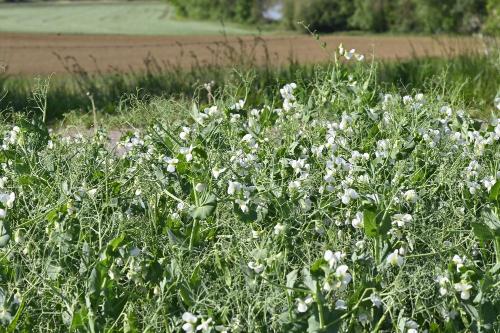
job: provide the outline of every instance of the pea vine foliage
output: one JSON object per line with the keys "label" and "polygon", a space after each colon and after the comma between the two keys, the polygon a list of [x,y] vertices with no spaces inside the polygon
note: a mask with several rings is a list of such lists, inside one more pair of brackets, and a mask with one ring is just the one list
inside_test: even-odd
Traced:
{"label": "pea vine foliage", "polygon": [[498,330],[500,253],[500,122],[496,117],[489,121],[472,120],[456,101],[432,91],[404,96],[382,93],[373,80],[373,69],[363,63],[364,57],[340,47],[337,56],[357,63],[350,67],[336,62],[309,84],[285,84],[268,106],[249,105],[251,90],[242,95],[211,97],[211,105],[192,104],[191,113],[180,121],[160,123],[142,132],[126,133],[117,147],[110,147],[105,131],[99,130],[94,137],[62,137],[47,130],[42,121],[21,119],[12,126],[3,125],[0,155],[0,322],[6,331],[57,330],[81,331],[288,332],[455,332],[464,331],[485,332]]}

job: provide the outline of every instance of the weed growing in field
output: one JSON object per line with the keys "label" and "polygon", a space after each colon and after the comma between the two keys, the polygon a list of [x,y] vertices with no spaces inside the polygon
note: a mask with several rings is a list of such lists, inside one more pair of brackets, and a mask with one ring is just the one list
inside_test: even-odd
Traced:
{"label": "weed growing in field", "polygon": [[117,149],[108,147],[105,133],[99,130],[93,138],[66,138],[50,133],[41,121],[18,120],[17,127],[5,127],[1,142],[0,231],[0,319],[4,328],[24,330],[215,332],[376,332],[380,331],[421,332],[498,331],[500,252],[500,121],[496,118],[487,123],[471,119],[456,101],[433,91],[405,96],[381,94],[373,86],[373,75],[362,70],[350,72],[336,63],[313,83],[312,89],[291,82],[279,91],[281,97],[268,105],[251,105],[251,91],[241,95],[213,96],[211,105],[192,104],[191,115],[155,125],[143,133],[127,133]]}

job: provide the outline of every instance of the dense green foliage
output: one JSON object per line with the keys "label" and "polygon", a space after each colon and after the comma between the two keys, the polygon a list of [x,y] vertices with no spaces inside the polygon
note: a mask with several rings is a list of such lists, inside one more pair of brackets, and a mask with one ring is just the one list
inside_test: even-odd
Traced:
{"label": "dense green foliage", "polygon": [[[289,0],[290,3],[297,3],[301,5],[295,4],[296,11],[292,13],[288,12],[287,22],[294,22],[301,19],[306,25],[316,28],[317,21],[314,15],[322,15],[323,18],[330,17],[327,21],[330,25],[321,24],[319,31],[359,30],[379,32],[393,31],[398,32],[451,33],[469,33],[481,31],[487,17],[486,0],[446,0],[442,1],[424,0],[398,0],[394,1],[382,0],[311,0],[303,1]],[[339,27],[335,22],[341,17],[344,24]],[[490,19],[493,19],[493,12]]]}
{"label": "dense green foliage", "polygon": [[[400,94],[388,91],[376,83],[374,69],[364,61],[347,66],[337,63],[315,70],[311,81],[286,84],[275,90],[269,103],[256,102],[261,94],[245,82],[221,91],[204,86],[210,101],[162,102],[163,116],[156,118],[153,126],[125,134],[117,147],[110,144],[104,131],[97,130],[93,137],[64,137],[48,130],[43,121],[43,105],[31,120],[23,117],[0,123],[0,330],[11,332],[264,332],[316,333],[355,332],[497,332],[500,328],[500,120],[496,117],[485,122],[470,118],[468,108],[446,87]],[[158,108],[155,104],[141,103],[140,109]],[[337,57],[356,59],[339,50]]]}
{"label": "dense green foliage", "polygon": [[254,23],[261,20],[263,11],[268,0],[254,0],[250,1],[246,0],[172,0],[168,2],[172,4],[177,8],[177,13],[181,16],[185,16],[202,19],[227,19],[241,22]]}
{"label": "dense green foliage", "polygon": [[277,3],[283,3],[284,21],[287,27],[299,30],[303,29],[301,22],[313,30],[324,32],[355,30],[382,32],[392,31],[397,32],[448,33],[472,33],[481,31],[493,34],[499,33],[498,24],[499,0],[493,0],[348,0],[276,0],[272,1],[256,0],[251,1],[243,0],[173,0],[172,3],[177,7],[179,15],[201,18],[221,18],[245,22],[252,22],[263,21],[263,11],[270,6]]}
{"label": "dense green foliage", "polygon": [[484,30],[488,33],[498,35],[500,34],[500,0],[488,0],[487,3],[487,11],[488,15],[487,19],[485,23]]}

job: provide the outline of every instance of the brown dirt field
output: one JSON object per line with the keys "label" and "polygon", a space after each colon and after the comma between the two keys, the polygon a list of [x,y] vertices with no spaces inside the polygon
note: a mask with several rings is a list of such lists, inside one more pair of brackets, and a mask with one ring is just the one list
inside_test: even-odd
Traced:
{"label": "brown dirt field", "polygon": [[[328,54],[313,37],[302,35],[293,35],[253,37],[232,37],[202,36],[131,36],[34,34],[0,33],[0,64],[7,65],[7,73],[30,75],[37,74],[66,73],[68,68],[76,69],[75,64],[79,64],[85,71],[94,72],[141,70],[145,69],[147,59],[154,59],[159,66],[174,66],[187,67],[195,65],[239,63],[251,59],[258,63],[266,62],[266,58],[274,65],[286,64],[292,58],[301,63],[310,63],[328,60]],[[478,39],[463,37],[441,38],[409,36],[351,36],[332,35],[322,37],[321,41],[327,43],[327,49],[331,50],[341,43],[347,48],[353,48],[367,55],[375,54],[376,59],[402,59],[414,56],[449,56],[464,52],[482,49],[482,44]]]}

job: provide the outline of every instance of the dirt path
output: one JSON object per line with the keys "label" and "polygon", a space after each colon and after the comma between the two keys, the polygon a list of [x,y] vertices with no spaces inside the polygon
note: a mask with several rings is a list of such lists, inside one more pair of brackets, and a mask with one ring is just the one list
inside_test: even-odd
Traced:
{"label": "dirt path", "polygon": [[[35,74],[66,73],[66,67],[75,69],[75,63],[88,72],[120,70],[118,71],[143,70],[149,60],[149,65],[189,67],[196,63],[203,65],[236,62],[250,58],[260,63],[265,62],[266,58],[275,65],[287,63],[292,58],[302,63],[323,61],[328,59],[328,54],[320,46],[318,42],[309,36],[301,35],[250,37],[238,37],[196,36],[135,36],[79,35],[24,34],[0,33],[0,64],[6,65],[8,74]],[[435,56],[450,55],[482,48],[481,41],[471,38],[445,38],[390,36],[342,36],[334,35],[321,38],[330,50],[343,43],[346,48],[354,48],[366,54],[374,52],[375,58],[382,59],[407,58],[415,55],[419,56],[430,55]]]}

